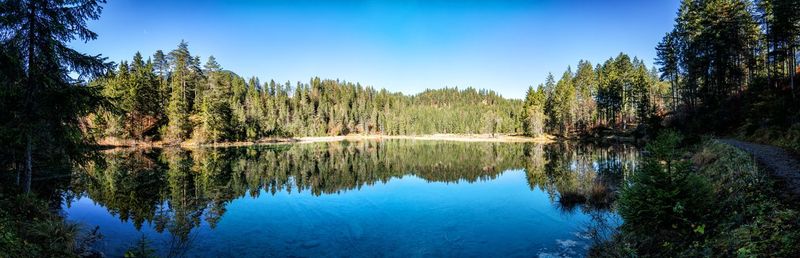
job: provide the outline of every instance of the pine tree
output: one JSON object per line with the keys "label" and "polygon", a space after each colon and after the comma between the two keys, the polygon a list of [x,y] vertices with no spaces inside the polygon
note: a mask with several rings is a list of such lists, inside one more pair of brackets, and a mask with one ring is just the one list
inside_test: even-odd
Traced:
{"label": "pine tree", "polygon": [[157,50],[153,56],[153,68],[158,76],[158,80],[159,90],[160,96],[158,100],[161,102],[161,107],[167,107],[169,100],[171,91],[169,81],[169,72],[170,68],[169,61],[167,57],[162,50]]}
{"label": "pine tree", "polygon": [[544,86],[540,84],[536,89],[529,87],[524,101],[523,110],[523,119],[524,133],[529,136],[538,136],[544,134],[544,127],[547,122],[544,112],[544,108],[546,96],[544,92]]}
{"label": "pine tree", "polygon": [[229,102],[231,94],[229,86],[224,83],[222,74],[222,69],[213,56],[210,56],[204,67],[207,79],[207,84],[208,94],[205,93],[201,106],[202,131],[205,135],[200,138],[205,138],[205,141],[215,142],[232,139],[230,126],[231,118],[231,110]]}
{"label": "pine tree", "polygon": [[68,2],[47,0],[0,1],[0,24],[2,47],[19,60],[24,74],[20,87],[23,99],[19,122],[16,126],[22,130],[18,138],[24,149],[24,179],[22,185],[25,192],[30,191],[35,156],[40,157],[50,157],[59,153],[67,153],[69,157],[73,157],[79,153],[78,149],[85,144],[82,137],[78,127],[78,119],[86,114],[97,103],[94,92],[89,88],[81,86],[83,81],[71,79],[70,73],[75,72],[83,78],[98,76],[110,67],[102,57],[84,54],[70,48],[67,42],[77,39],[85,41],[96,39],[97,35],[86,27],[86,19],[98,19],[104,0],[77,0]]}
{"label": "pine tree", "polygon": [[169,121],[167,129],[167,138],[176,141],[181,141],[187,139],[190,133],[192,127],[189,121],[189,116],[191,112],[191,106],[190,99],[192,98],[193,80],[191,68],[193,60],[189,52],[187,43],[183,40],[175,50],[171,51],[169,55],[170,64],[172,72],[170,85],[171,91],[167,113]]}
{"label": "pine tree", "polygon": [[230,106],[232,110],[231,123],[232,128],[235,135],[234,140],[243,140],[245,139],[247,124],[246,125],[247,113],[245,106],[245,97],[247,89],[247,86],[243,78],[232,74],[230,76],[232,95],[230,102]]}
{"label": "pine tree", "polygon": [[547,122],[545,125],[545,130],[551,132],[555,131],[557,126],[558,127],[556,118],[555,101],[554,94],[556,83],[554,77],[552,73],[548,73],[543,89],[545,96],[544,115],[548,117]]}
{"label": "pine tree", "polygon": [[578,68],[573,83],[576,89],[576,105],[574,105],[575,110],[571,113],[575,114],[575,122],[577,128],[584,131],[594,124],[594,119],[596,111],[595,97],[596,93],[596,74],[590,62],[581,60],[578,64]]}
{"label": "pine tree", "polygon": [[653,108],[651,92],[653,91],[650,89],[656,85],[650,79],[649,73],[643,64],[638,64],[633,75],[633,87],[632,94],[636,111],[637,121],[646,121],[654,114],[650,114]]}
{"label": "pine tree", "polygon": [[661,75],[660,79],[669,81],[671,89],[670,92],[670,102],[672,110],[676,110],[679,102],[679,97],[681,94],[678,87],[679,85],[679,54],[678,43],[676,37],[675,32],[668,32],[656,48],[657,54],[656,64],[660,66],[659,71]]}
{"label": "pine tree", "polygon": [[572,77],[573,76],[570,67],[564,73],[558,82],[553,92],[553,115],[551,118],[555,124],[555,131],[562,135],[568,135],[573,127],[574,115],[572,112],[575,108],[575,88],[573,84]]}
{"label": "pine tree", "polygon": [[163,112],[161,104],[158,100],[160,96],[160,91],[158,87],[156,75],[153,70],[153,66],[149,59],[146,64],[142,59],[141,53],[137,52],[134,57],[131,69],[131,87],[130,91],[132,100],[130,106],[128,122],[130,135],[136,139],[142,140],[147,132],[152,130],[156,126],[160,116]]}

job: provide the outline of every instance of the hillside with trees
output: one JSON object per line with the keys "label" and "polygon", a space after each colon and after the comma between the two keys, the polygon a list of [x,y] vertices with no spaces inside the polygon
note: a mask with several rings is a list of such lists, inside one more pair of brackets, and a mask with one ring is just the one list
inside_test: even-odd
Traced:
{"label": "hillside with trees", "polygon": [[524,100],[507,99],[490,90],[445,88],[408,95],[345,81],[313,78],[308,82],[263,82],[254,77],[246,79],[232,71],[224,70],[212,55],[203,64],[199,57],[190,55],[187,42],[181,42],[176,49],[169,52],[158,51],[147,60],[138,52],[131,61],[121,61],[115,70],[90,82],[91,86],[110,102],[88,117],[94,136],[143,141],[162,140],[175,143],[191,139],[199,143],[241,141],[255,141],[269,137],[331,136],[353,134],[412,135],[445,133],[462,134],[520,134],[538,136],[546,133],[568,137],[588,135],[598,129],[627,130],[650,121],[664,113],[670,100],[668,83],[660,80],[654,70],[649,68],[640,60],[622,53],[595,67],[588,61],[580,61],[576,72],[568,68],[557,82],[550,74],[546,83],[530,88]]}
{"label": "hillside with trees", "polygon": [[121,61],[115,70],[91,82],[90,87],[102,93],[110,103],[88,117],[94,136],[139,140],[164,140],[170,142],[180,142],[190,139],[200,142],[253,141],[268,137],[331,136],[353,134],[382,134],[389,135],[451,133],[472,134],[521,133],[521,101],[504,98],[490,90],[447,88],[425,91],[411,96],[346,81],[313,78],[307,83],[277,82],[273,80],[265,83],[254,77],[247,79],[225,69],[211,56],[202,64],[199,57],[190,55],[187,42],[181,42],[176,49],[166,54],[160,50],[146,60],[137,52],[131,61]]}

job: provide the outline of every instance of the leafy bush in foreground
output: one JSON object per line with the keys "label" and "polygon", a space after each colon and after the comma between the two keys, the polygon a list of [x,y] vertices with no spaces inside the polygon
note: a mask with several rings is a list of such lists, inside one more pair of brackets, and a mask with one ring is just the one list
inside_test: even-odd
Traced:
{"label": "leafy bush in foreground", "polygon": [[625,222],[621,227],[622,232],[626,239],[638,250],[645,254],[656,251],[663,254],[674,254],[681,250],[687,245],[698,242],[704,233],[706,222],[711,206],[711,187],[706,179],[692,172],[689,162],[679,159],[680,154],[678,146],[682,139],[680,135],[674,132],[667,132],[660,135],[645,148],[650,154],[645,158],[640,170],[635,173],[628,184],[623,187],[619,203],[619,212]]}

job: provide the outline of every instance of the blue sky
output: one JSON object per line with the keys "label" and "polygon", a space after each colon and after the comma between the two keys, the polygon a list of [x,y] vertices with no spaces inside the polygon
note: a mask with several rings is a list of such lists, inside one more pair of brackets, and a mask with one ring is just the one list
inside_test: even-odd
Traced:
{"label": "blue sky", "polygon": [[199,55],[204,63],[209,55],[214,55],[222,66],[245,77],[256,76],[263,81],[307,81],[314,76],[358,82],[376,87],[412,94],[426,89],[459,86],[492,89],[507,97],[522,98],[528,86],[542,83],[549,71],[559,77],[569,64],[574,68],[580,58],[595,64],[623,52],[640,57],[650,66],[655,56],[654,47],[665,33],[670,30],[679,4],[679,0],[635,1],[469,1],[205,1],[109,0],[99,20],[89,22],[89,27],[100,35],[96,41],[71,43],[76,49],[92,54],[102,54],[112,61],[129,60],[137,50],[147,57],[159,49],[167,52],[186,39],[193,55]]}

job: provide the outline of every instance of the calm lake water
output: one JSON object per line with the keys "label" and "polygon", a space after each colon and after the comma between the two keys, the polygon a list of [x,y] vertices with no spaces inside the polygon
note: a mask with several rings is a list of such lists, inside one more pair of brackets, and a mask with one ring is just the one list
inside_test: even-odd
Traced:
{"label": "calm lake water", "polygon": [[184,150],[174,149],[105,152],[101,160],[75,172],[67,188],[61,192],[63,213],[69,220],[81,223],[87,229],[98,227],[104,238],[96,246],[109,256],[118,257],[142,239],[161,256],[184,257],[262,257],[287,256],[364,257],[387,256],[391,257],[536,256],[584,256],[595,235],[620,222],[613,209],[614,192],[625,176],[634,172],[637,152],[633,147],[620,145],[603,147],[571,144],[475,143],[399,140],[390,140]]}

